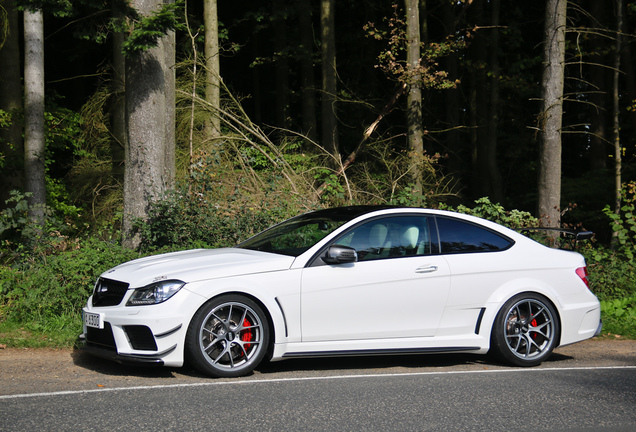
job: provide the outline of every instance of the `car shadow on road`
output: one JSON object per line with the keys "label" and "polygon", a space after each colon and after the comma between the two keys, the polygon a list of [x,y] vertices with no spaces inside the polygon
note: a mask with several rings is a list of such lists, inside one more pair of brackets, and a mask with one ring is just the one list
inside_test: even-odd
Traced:
{"label": "car shadow on road", "polygon": [[[71,354],[72,359],[75,366],[93,371],[103,375],[114,376],[131,376],[143,378],[174,378],[175,368],[156,366],[136,365],[122,364],[117,362],[92,355],[76,348]],[[195,374],[197,372],[191,371]]]}
{"label": "car shadow on road", "polygon": [[[508,364],[502,362],[490,355],[464,354],[452,354],[401,355],[346,357],[324,358],[293,359],[277,362],[267,362],[256,369],[261,373],[266,374],[307,370],[318,370],[327,371],[359,369],[368,370],[380,370],[405,368],[410,369],[423,369],[453,367],[470,367],[478,366],[483,368],[496,367],[500,368],[513,367]],[[549,359],[543,362],[544,365],[572,359],[572,357],[560,354],[553,353]]]}
{"label": "car shadow on road", "polygon": [[[255,374],[268,375],[297,372],[318,371],[332,372],[358,370],[369,372],[385,373],[407,369],[411,371],[426,370],[449,367],[454,370],[468,368],[474,369],[476,366],[484,369],[513,367],[489,355],[465,354],[452,354],[400,355],[312,358],[292,359],[274,362],[264,362],[256,368]],[[200,373],[186,364],[183,368],[152,366],[142,366],[123,364],[91,355],[83,351],[75,349],[72,354],[74,365],[105,375],[114,376],[131,376],[143,378],[174,378],[178,376],[183,376],[193,378],[208,378],[208,376]],[[544,366],[573,359],[572,357],[554,352],[549,359],[543,362]]]}

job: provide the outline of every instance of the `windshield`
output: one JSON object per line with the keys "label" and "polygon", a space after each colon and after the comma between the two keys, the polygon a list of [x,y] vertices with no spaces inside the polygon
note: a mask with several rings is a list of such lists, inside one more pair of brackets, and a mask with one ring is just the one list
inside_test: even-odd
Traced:
{"label": "windshield", "polygon": [[297,257],[342,225],[360,215],[381,207],[363,206],[349,207],[316,211],[295,217],[262,232],[238,245],[239,248],[275,253]]}
{"label": "windshield", "polygon": [[335,221],[322,218],[308,218],[301,216],[286,221],[267,230],[249,239],[237,246],[241,248],[270,252],[292,256],[298,256],[343,224],[347,221]]}

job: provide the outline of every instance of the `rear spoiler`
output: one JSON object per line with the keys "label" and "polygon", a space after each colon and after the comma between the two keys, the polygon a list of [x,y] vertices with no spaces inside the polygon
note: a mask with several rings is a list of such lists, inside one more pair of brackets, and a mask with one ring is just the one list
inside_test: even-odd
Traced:
{"label": "rear spoiler", "polygon": [[561,245],[569,244],[569,250],[575,250],[578,242],[591,239],[594,235],[594,233],[590,231],[578,231],[570,229],[566,229],[546,227],[533,227],[531,228],[517,228],[516,231],[518,231],[522,234],[527,236],[532,231],[555,232],[560,233]]}

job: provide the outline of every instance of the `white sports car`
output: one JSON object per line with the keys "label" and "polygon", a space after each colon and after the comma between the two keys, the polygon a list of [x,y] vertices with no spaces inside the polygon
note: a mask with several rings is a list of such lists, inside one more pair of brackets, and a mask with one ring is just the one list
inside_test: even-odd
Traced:
{"label": "white sports car", "polygon": [[289,219],[232,248],[208,250],[199,249],[142,258],[117,266],[101,275],[83,311],[85,351],[122,362],[182,366],[187,359],[198,371],[221,378],[248,374],[264,359],[278,360],[305,357],[454,352],[469,353],[493,353],[514,366],[535,366],[549,357],[554,348],[588,339],[600,332],[600,304],[588,287],[585,259],[577,253],[545,247],[519,233],[483,219],[445,211],[374,206],[355,206],[316,211]]}

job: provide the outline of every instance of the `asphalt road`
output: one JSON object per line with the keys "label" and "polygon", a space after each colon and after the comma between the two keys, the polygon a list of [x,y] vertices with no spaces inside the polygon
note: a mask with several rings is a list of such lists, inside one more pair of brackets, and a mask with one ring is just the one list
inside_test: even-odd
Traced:
{"label": "asphalt road", "polygon": [[243,431],[247,430],[394,431],[636,431],[636,341],[604,341],[594,340],[560,349],[540,367],[527,369],[510,368],[479,356],[422,356],[290,361],[265,365],[249,377],[225,380],[209,379],[186,369],[137,369],[109,363],[75,352],[31,350],[0,350],[0,430],[198,430]]}

